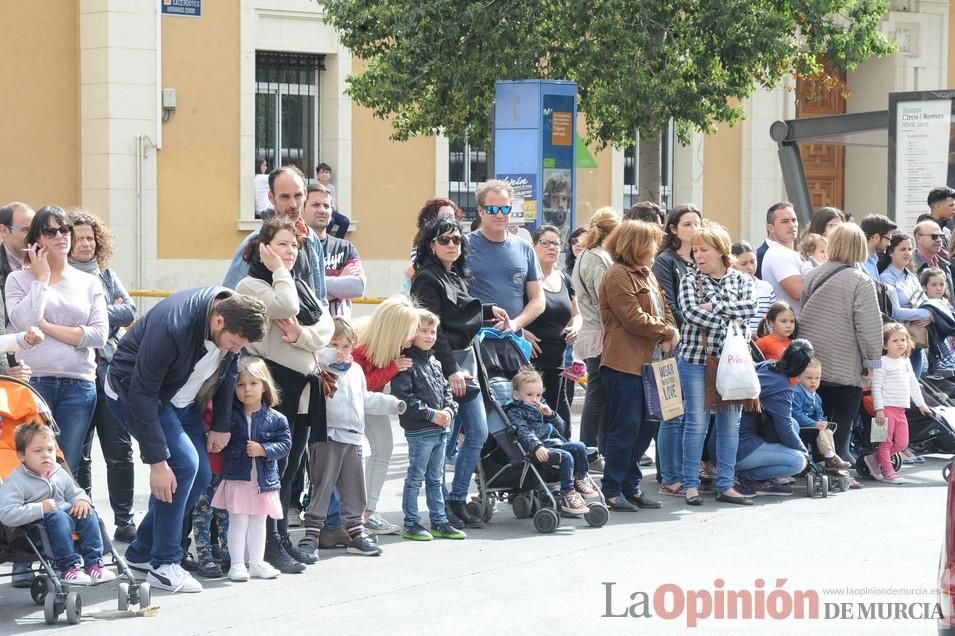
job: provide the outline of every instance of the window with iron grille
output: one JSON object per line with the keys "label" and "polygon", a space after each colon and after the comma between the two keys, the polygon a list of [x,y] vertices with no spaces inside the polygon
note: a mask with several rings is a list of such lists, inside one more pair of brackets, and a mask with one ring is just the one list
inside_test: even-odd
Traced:
{"label": "window with iron grille", "polygon": [[489,166],[487,149],[466,143],[456,142],[449,142],[449,198],[457,204],[464,212],[466,225],[477,218],[476,201],[475,193],[478,185],[489,179]]}
{"label": "window with iron grille", "polygon": [[[675,146],[675,132],[672,118],[661,136],[661,192],[661,206],[666,210],[673,206],[673,190],[672,186],[674,163],[673,150]],[[641,143],[639,131],[635,135],[635,143],[624,151],[624,187],[623,208],[625,212],[634,204],[644,199],[639,195],[639,144]]]}
{"label": "window with iron grille", "polygon": [[256,160],[267,159],[270,169],[283,165],[296,165],[307,177],[313,175],[315,167],[319,160],[319,74],[324,68],[322,55],[266,51],[256,51],[255,116]]}

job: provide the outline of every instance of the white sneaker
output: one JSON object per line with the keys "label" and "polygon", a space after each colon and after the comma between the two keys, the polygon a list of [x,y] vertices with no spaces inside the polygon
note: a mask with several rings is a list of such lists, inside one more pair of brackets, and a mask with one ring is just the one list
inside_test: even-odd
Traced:
{"label": "white sneaker", "polygon": [[244,563],[233,563],[230,567],[228,574],[228,578],[232,581],[237,582],[247,582],[250,578],[250,574]]}
{"label": "white sneaker", "polygon": [[280,571],[266,562],[262,561],[257,563],[250,563],[249,568],[249,573],[252,578],[267,579],[274,579],[280,575]]}
{"label": "white sneaker", "polygon": [[172,564],[163,564],[157,567],[151,568],[146,578],[152,587],[173,592],[195,593],[203,591],[202,585],[177,563]]}
{"label": "white sneaker", "polygon": [[364,527],[370,534],[377,535],[397,534],[402,528],[387,521],[377,513],[373,513],[364,523]]}
{"label": "white sneaker", "polygon": [[90,578],[92,584],[97,584],[112,581],[116,579],[116,574],[110,570],[106,568],[101,564],[95,564],[85,570]]}
{"label": "white sneaker", "polygon": [[151,565],[149,561],[143,562],[135,562],[127,559],[126,564],[137,580],[145,580],[146,577],[151,568]]}
{"label": "white sneaker", "polygon": [[882,481],[883,479],[881,467],[875,454],[875,453],[864,456],[864,462],[869,469],[872,477],[877,480]]}
{"label": "white sneaker", "polygon": [[882,481],[889,484],[900,485],[908,483],[905,479],[897,474],[891,475],[882,477]]}

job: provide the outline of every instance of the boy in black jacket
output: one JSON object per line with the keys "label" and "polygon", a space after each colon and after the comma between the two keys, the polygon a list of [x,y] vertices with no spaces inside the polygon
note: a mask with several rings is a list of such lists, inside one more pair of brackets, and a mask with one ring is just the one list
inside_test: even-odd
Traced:
{"label": "boy in black jacket", "polygon": [[589,509],[582,497],[596,497],[596,493],[583,478],[589,470],[586,447],[580,441],[565,441],[557,431],[564,429],[564,421],[542,400],[543,390],[543,381],[539,372],[526,366],[516,374],[512,381],[514,402],[504,407],[510,422],[515,428],[519,441],[526,451],[532,453],[539,463],[559,463],[560,480],[563,499],[561,508],[563,512],[579,515],[585,514]]}
{"label": "boy in black jacket", "polygon": [[[439,318],[431,312],[422,309],[419,326],[411,347],[404,354],[412,359],[412,367],[398,374],[391,382],[392,395],[406,403],[406,411],[398,417],[407,439],[409,464],[403,492],[404,538],[419,541],[428,541],[435,537],[453,539],[465,539],[465,533],[451,526],[446,516],[443,489],[444,459],[449,427],[457,412],[457,406],[440,364],[433,356],[432,348],[436,340]],[[418,508],[418,497],[423,480],[431,523],[431,532],[422,526]]]}

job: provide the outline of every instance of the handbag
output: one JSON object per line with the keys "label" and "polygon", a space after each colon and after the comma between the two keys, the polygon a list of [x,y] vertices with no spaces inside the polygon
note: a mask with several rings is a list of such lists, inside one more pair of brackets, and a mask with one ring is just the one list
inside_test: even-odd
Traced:
{"label": "handbag", "polygon": [[716,389],[724,401],[752,400],[758,398],[760,391],[760,384],[746,338],[744,336],[741,321],[735,320],[730,322],[730,332],[725,339],[718,366],[715,384]]}
{"label": "handbag", "polygon": [[465,393],[456,401],[461,402],[466,402],[476,397],[480,392],[480,385],[478,379],[478,368],[477,359],[473,344],[464,349],[452,351],[459,370],[469,377],[465,377]]}
{"label": "handbag", "polygon": [[929,328],[917,325],[913,322],[906,322],[904,325],[908,331],[912,339],[915,349],[921,349],[928,348],[930,343],[928,329]]}
{"label": "handbag", "polygon": [[685,413],[681,383],[676,360],[673,356],[658,359],[655,351],[654,361],[644,364],[642,374],[644,395],[648,419],[667,421],[681,416]]}

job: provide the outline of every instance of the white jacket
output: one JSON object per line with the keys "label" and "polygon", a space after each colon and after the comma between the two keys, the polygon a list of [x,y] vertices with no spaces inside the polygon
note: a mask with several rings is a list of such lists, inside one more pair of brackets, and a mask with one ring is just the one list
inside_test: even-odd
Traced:
{"label": "white jacket", "polygon": [[925,401],[908,357],[892,358],[884,355],[881,360],[882,364],[881,368],[873,369],[871,382],[873,405],[876,410],[881,410],[886,406],[897,407],[905,409],[909,408],[910,402],[914,402],[917,406],[925,406]]}
{"label": "white jacket", "polygon": [[398,415],[404,412],[406,406],[404,402],[391,395],[368,391],[364,372],[358,363],[353,363],[349,369],[343,373],[328,366],[338,358],[334,348],[327,347],[318,352],[319,361],[322,368],[338,374],[337,387],[334,397],[326,398],[326,415],[328,435],[329,439],[341,443],[358,445],[362,444],[365,414],[384,415]]}

